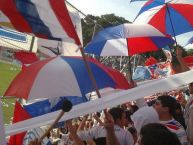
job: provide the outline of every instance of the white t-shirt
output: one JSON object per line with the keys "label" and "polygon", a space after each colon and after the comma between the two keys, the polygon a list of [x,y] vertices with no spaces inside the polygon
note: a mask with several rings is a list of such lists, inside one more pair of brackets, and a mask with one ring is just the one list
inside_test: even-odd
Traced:
{"label": "white t-shirt", "polygon": [[160,121],[160,123],[167,127],[170,131],[176,134],[180,141],[182,145],[187,145],[187,135],[184,128],[179,122],[174,119],[166,121]]}
{"label": "white t-shirt", "polygon": [[152,123],[159,123],[159,117],[157,111],[152,107],[146,106],[144,107],[143,107],[137,110],[131,117],[132,120],[134,124],[134,126],[136,129],[138,134],[139,134],[142,127],[147,124]]}
{"label": "white t-shirt", "polygon": [[[97,139],[106,137],[106,129],[102,126],[96,126],[98,127],[94,127],[89,130],[85,131],[80,131],[77,133],[80,138],[84,141],[92,139]],[[127,131],[122,128],[121,128],[117,125],[114,126],[115,134],[118,140],[121,145],[133,145],[134,143],[133,137],[132,137],[131,133]]]}
{"label": "white t-shirt", "polygon": [[63,134],[61,139],[58,144],[59,145],[73,145],[74,142],[71,140],[70,141],[69,134]]}

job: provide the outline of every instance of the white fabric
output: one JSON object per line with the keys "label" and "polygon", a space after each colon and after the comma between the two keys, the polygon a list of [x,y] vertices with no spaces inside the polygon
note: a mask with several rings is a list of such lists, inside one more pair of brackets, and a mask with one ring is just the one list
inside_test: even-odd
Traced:
{"label": "white fabric", "polygon": [[176,36],[176,39],[179,45],[184,46],[185,46],[189,43],[191,42],[187,42],[192,38],[193,38],[193,31],[185,33],[184,33]]}
{"label": "white fabric", "polygon": [[[42,68],[36,77],[36,78],[34,81],[33,85],[29,94],[29,96],[28,100],[31,100],[41,98],[51,98],[54,96],[79,96],[81,97],[82,95],[76,78],[75,77],[74,73],[70,66],[60,57],[58,57],[47,64]],[[62,64],[59,68],[58,64],[59,65]]]}
{"label": "white fabric", "polygon": [[75,9],[70,5],[69,5],[67,1],[65,1],[66,5],[70,15],[72,21],[78,35],[80,41],[83,46],[82,30],[81,19],[81,18],[78,11]]}
{"label": "white fabric", "polygon": [[[126,39],[124,39],[120,38],[122,39],[109,40],[106,42],[101,53],[101,56],[128,56],[128,49]],[[109,49],[110,48],[112,49]]]}
{"label": "white fabric", "polygon": [[193,94],[190,94],[190,97],[186,104],[185,109],[184,115],[186,124],[187,126],[186,130],[188,139],[191,143],[188,145],[193,145]]}
{"label": "white fabric", "polygon": [[147,37],[152,36],[164,36],[163,33],[162,33],[154,27],[148,24],[139,25],[137,24],[124,24],[125,36],[127,38],[142,37],[142,36],[146,37],[147,35]]}
{"label": "white fabric", "polygon": [[[82,56],[80,50],[79,46],[74,43],[67,42],[63,41],[64,42],[59,42],[57,41],[44,39],[38,38],[37,44],[38,46],[38,50],[40,53],[41,54],[46,57],[53,57],[58,56],[50,50],[48,49],[49,48],[53,50],[53,51],[58,52],[59,49],[59,55],[66,56]],[[44,48],[47,47],[48,47],[48,48]]]}
{"label": "white fabric", "polygon": [[[79,116],[84,115],[98,111],[106,108],[111,107],[130,101],[134,100],[157,93],[158,92],[162,92],[172,90],[183,85],[193,82],[193,70],[191,70],[186,72],[174,75],[164,79],[154,80],[155,81],[150,81],[147,83],[142,83],[142,85],[132,89],[121,91],[103,96],[102,94],[102,98],[91,101],[74,106],[70,112],[66,113],[65,114],[61,119],[61,121],[68,120]],[[6,136],[15,134],[24,131],[51,123],[57,117],[60,110],[55,112],[54,112],[37,117],[10,125],[5,127],[6,131]]]}
{"label": "white fabric", "polygon": [[170,3],[174,3],[185,4],[193,4],[193,1],[191,0],[174,0],[170,1]]}
{"label": "white fabric", "polygon": [[144,106],[146,107],[143,107],[136,111],[131,117],[132,121],[134,122],[134,126],[136,129],[138,134],[139,134],[142,127],[147,124],[152,123],[159,123],[159,118],[158,114],[154,108],[152,107]]}

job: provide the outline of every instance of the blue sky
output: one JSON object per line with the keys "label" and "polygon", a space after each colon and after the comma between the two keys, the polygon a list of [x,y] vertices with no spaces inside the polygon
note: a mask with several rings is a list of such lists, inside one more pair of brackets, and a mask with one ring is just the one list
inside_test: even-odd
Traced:
{"label": "blue sky", "polygon": [[140,7],[139,5],[133,4],[131,5],[129,4],[130,0],[67,0],[73,5],[84,13],[87,14],[91,14],[96,16],[100,16],[100,15],[113,13],[118,16],[121,16],[128,20],[132,21],[134,18],[136,14]]}

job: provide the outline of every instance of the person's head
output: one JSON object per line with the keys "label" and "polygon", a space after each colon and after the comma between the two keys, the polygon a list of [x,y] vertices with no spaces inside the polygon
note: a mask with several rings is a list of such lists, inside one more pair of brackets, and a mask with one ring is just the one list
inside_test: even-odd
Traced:
{"label": "person's head", "polygon": [[189,93],[192,94],[193,94],[193,83],[190,83],[188,87],[189,89]]}
{"label": "person's head", "polygon": [[168,95],[161,95],[163,96],[159,96],[156,101],[154,105],[154,107],[158,113],[160,117],[160,115],[167,115],[174,116],[176,108],[177,101],[175,100],[176,99]]}
{"label": "person's head", "polygon": [[178,101],[176,108],[175,115],[173,116],[175,120],[177,120],[185,129],[186,127],[185,120],[183,116],[182,106],[181,106],[179,102]]}
{"label": "person's head", "polygon": [[116,107],[111,109],[110,108],[109,112],[112,116],[116,125],[119,125],[120,127],[124,127],[126,123],[126,116],[125,112],[122,108],[118,107]]}
{"label": "person's head", "polygon": [[173,133],[168,130],[165,126],[158,123],[150,123],[152,124],[148,124],[144,126],[143,126],[140,132],[140,135],[138,139],[138,144],[141,145],[181,145],[181,144],[177,136]]}
{"label": "person's head", "polygon": [[131,119],[131,115],[134,113],[130,110],[126,110],[125,112],[126,116],[126,127],[131,126],[132,126],[133,122]]}

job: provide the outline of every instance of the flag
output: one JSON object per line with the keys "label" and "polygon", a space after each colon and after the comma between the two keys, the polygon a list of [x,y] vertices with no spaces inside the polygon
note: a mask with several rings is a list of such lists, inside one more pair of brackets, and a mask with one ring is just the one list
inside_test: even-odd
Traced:
{"label": "flag", "polygon": [[22,64],[30,64],[35,62],[39,60],[39,59],[36,55],[35,53],[28,52],[22,51],[18,51],[20,52],[15,52],[14,57],[15,55],[15,59],[16,58],[20,61],[21,61]]}
{"label": "flag", "polygon": [[56,111],[61,109],[63,105],[63,101],[66,99],[67,99],[74,105],[76,105],[87,101],[86,97],[75,97],[72,96],[68,97],[61,97],[48,99],[40,101],[35,101],[37,102],[31,103],[23,104],[23,108],[29,113],[31,117],[35,117],[48,113]]}
{"label": "flag", "polygon": [[[38,48],[39,53],[44,56],[47,57],[53,57],[58,55],[71,56],[82,56],[80,50],[79,46],[73,43],[67,42],[65,40],[63,41],[59,41],[44,39],[39,38],[37,42]],[[75,28],[78,35],[79,39],[81,43],[82,46],[83,44],[82,33],[81,18],[78,11],[73,8],[72,6],[67,3],[66,2],[69,13],[72,20],[74,27]]]}
{"label": "flag", "polygon": [[0,10],[3,15],[1,16],[5,16],[7,20],[9,20],[14,28],[19,31],[21,32],[32,33],[37,36],[42,38],[53,39],[60,39],[65,40],[70,42],[74,42],[78,45],[80,45],[80,41],[77,34],[70,17],[66,6],[65,0],[40,0],[42,1],[34,0],[1,0],[0,3]]}
{"label": "flag", "polygon": [[[77,97],[58,97],[60,98],[55,98],[43,100],[41,101],[37,101],[33,103],[25,103],[22,105],[18,102],[16,100],[14,115],[13,123],[14,123],[25,120],[31,118],[46,114],[47,113],[53,112],[61,109],[63,105],[63,101],[66,99],[70,100],[74,106],[75,105],[88,101],[86,100],[88,99],[81,97],[83,98]],[[30,140],[28,140],[32,138],[42,136],[39,134],[42,134],[42,129],[40,128],[37,128],[30,130],[27,132],[20,133],[10,137],[10,140],[9,145],[22,145],[23,143],[23,142],[27,144]],[[49,143],[49,140],[45,138],[44,143],[46,145],[50,144]],[[63,123],[59,123],[57,126],[63,125]]]}
{"label": "flag", "polygon": [[[36,140],[34,139],[40,138],[44,133],[46,131],[41,128],[34,128],[36,129],[32,129],[27,132],[24,138],[23,143],[22,145],[29,145],[30,142]],[[52,145],[52,144],[49,138],[48,137],[44,137],[44,138],[41,143],[41,145]]]}
{"label": "flag", "polygon": [[[16,101],[15,106],[13,121],[13,123],[14,123],[25,120],[31,118],[31,114],[30,116],[29,113],[24,110],[22,106],[21,106],[19,102]],[[10,145],[22,145],[24,136],[25,136],[26,132],[22,132],[22,133],[17,134],[10,137],[9,144]]]}
{"label": "flag", "polygon": [[152,76],[151,75],[152,79],[155,79],[168,77],[173,74],[173,70],[170,62],[159,62],[159,63],[149,66],[148,67],[148,68],[151,72]]}
{"label": "flag", "polygon": [[158,62],[160,63],[156,63],[148,66],[138,66],[135,70],[134,74],[133,75],[133,80],[137,81],[141,81],[155,79],[169,77],[169,76],[174,74],[172,67],[170,62]]}

